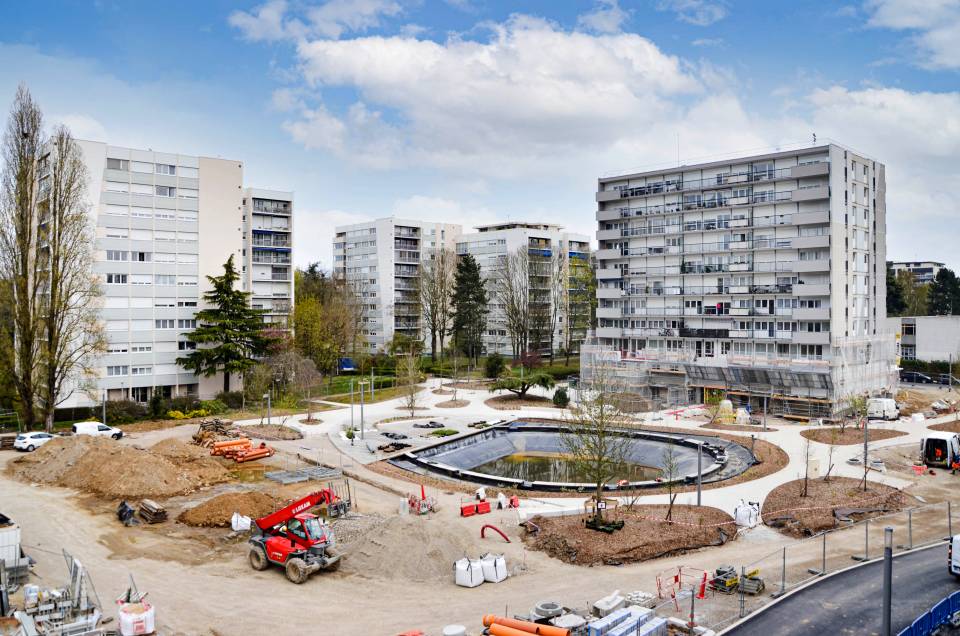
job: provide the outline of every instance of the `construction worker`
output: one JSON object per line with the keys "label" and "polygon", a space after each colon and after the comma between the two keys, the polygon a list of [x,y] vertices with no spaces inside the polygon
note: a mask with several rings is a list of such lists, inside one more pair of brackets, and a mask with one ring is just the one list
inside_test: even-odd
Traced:
{"label": "construction worker", "polygon": [[955,476],[960,468],[960,458],[954,457],[951,466],[951,474]]}

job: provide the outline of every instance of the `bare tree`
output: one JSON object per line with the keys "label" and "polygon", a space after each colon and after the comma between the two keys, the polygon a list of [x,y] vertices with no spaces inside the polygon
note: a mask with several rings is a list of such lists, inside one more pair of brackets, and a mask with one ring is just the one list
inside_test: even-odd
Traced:
{"label": "bare tree", "polygon": [[808,496],[809,473],[810,465],[810,459],[811,441],[809,438],[805,438],[804,451],[805,465],[803,481],[803,489],[801,495],[804,498]]}
{"label": "bare tree", "polygon": [[501,261],[494,278],[494,295],[503,312],[506,329],[511,340],[513,358],[517,357],[528,350],[531,318],[530,311],[530,289],[529,260],[526,248],[521,248],[505,256]]}
{"label": "bare tree", "polygon": [[621,391],[610,369],[600,365],[594,371],[590,386],[582,386],[578,392],[579,398],[576,409],[571,409],[565,420],[565,430],[561,437],[561,443],[576,472],[587,476],[594,487],[595,519],[601,521],[603,512],[600,503],[603,498],[604,486],[622,473],[631,447],[630,438],[624,435],[618,424],[622,417],[617,398]]}
{"label": "bare tree", "polygon": [[41,353],[41,269],[37,255],[41,248],[37,215],[38,172],[41,156],[46,144],[41,111],[25,86],[21,85],[17,91],[4,134],[2,152],[3,167],[0,176],[0,278],[3,282],[1,303],[11,308],[12,320],[1,326],[3,341],[0,345],[3,366],[13,384],[22,407],[25,427],[29,430],[36,426],[37,385]]}
{"label": "bare tree", "polygon": [[833,459],[836,448],[840,435],[840,431],[835,427],[831,427],[828,445],[828,454],[827,469],[824,478],[825,483],[830,481],[830,475],[834,466]]}
{"label": "bare tree", "polygon": [[679,475],[679,461],[676,455],[676,444],[669,443],[664,446],[662,453],[661,461],[663,470],[663,478],[667,481],[668,497],[668,509],[664,519],[671,520],[675,499],[679,493],[674,492],[674,482]]}
{"label": "bare tree", "polygon": [[409,410],[411,418],[414,416],[419,403],[418,395],[420,388],[418,384],[420,380],[419,359],[417,356],[411,353],[400,358],[398,365],[398,382],[400,382],[403,388],[403,400],[404,408]]}
{"label": "bare tree", "polygon": [[425,262],[421,268],[419,288],[419,295],[421,311],[426,327],[430,334],[431,348],[431,361],[435,361],[438,348],[442,352],[447,334],[451,326],[452,316],[452,295],[454,283],[454,272],[456,264],[455,254],[447,248],[442,247],[435,250],[430,260]]}
{"label": "bare tree", "polygon": [[44,157],[40,178],[39,224],[42,247],[38,254],[43,274],[43,293],[41,297],[42,331],[41,380],[38,397],[47,433],[53,430],[55,408],[72,395],[75,390],[88,388],[97,372],[96,360],[106,349],[107,340],[99,314],[102,292],[99,282],[93,271],[93,229],[85,201],[87,175],[80,148],[64,126],[55,129],[49,145],[49,153]]}
{"label": "bare tree", "polygon": [[550,362],[553,363],[556,349],[556,333],[558,325],[569,308],[568,259],[565,249],[553,249],[550,260],[549,283],[550,310],[548,334]]}

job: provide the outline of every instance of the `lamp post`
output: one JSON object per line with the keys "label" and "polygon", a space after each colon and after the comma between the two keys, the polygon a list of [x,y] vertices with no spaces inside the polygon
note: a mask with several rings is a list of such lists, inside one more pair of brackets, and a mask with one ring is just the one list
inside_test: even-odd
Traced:
{"label": "lamp post", "polygon": [[359,383],[360,387],[360,436],[361,440],[365,439],[364,430],[364,386],[369,382],[365,380],[361,380]]}
{"label": "lamp post", "polygon": [[697,469],[697,506],[700,507],[701,505],[702,477],[702,452],[703,442],[698,442]]}
{"label": "lamp post", "polygon": [[263,395],[263,399],[265,399],[267,405],[266,409],[267,415],[267,424],[269,427],[271,420],[271,396],[269,392],[268,392]]}
{"label": "lamp post", "polygon": [[892,562],[893,540],[893,528],[889,526],[884,528],[884,549],[883,588],[882,625],[881,636],[891,636],[892,588]]}

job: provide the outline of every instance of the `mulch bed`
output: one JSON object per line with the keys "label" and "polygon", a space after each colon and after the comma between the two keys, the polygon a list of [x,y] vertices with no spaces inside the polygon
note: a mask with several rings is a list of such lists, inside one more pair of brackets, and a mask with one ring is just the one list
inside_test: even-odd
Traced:
{"label": "mulch bed", "polygon": [[[864,435],[862,430],[852,426],[846,426],[841,435],[840,427],[825,427],[805,430],[800,433],[805,438],[817,442],[826,444],[845,445],[863,444]],[[872,442],[908,435],[907,432],[890,429],[878,428],[868,425],[868,440]]]}
{"label": "mulch bed", "polygon": [[551,399],[542,396],[528,395],[521,399],[512,394],[496,396],[488,399],[483,402],[489,407],[500,410],[510,410],[522,407],[558,408],[553,403]]}
{"label": "mulch bed", "polygon": [[435,389],[431,392],[436,395],[453,395],[455,391],[448,389]]}
{"label": "mulch bed", "polygon": [[952,422],[948,422],[932,425],[928,427],[931,430],[955,433],[960,433],[960,421],[956,420]]}
{"label": "mulch bed", "polygon": [[450,383],[448,383],[444,386],[451,387],[456,387],[457,389],[474,390],[488,390],[494,381],[495,380],[463,380]]}
{"label": "mulch bed", "polygon": [[526,534],[524,541],[529,548],[544,552],[567,563],[586,566],[601,565],[617,565],[648,560],[664,556],[678,554],[708,546],[720,545],[736,537],[736,526],[730,514],[716,508],[681,505],[673,505],[672,523],[665,521],[667,504],[634,506],[631,510],[624,506],[605,515],[606,520],[622,520],[626,523],[622,529],[608,534],[585,527],[586,516],[534,517],[531,521],[539,529]]}
{"label": "mulch bed", "polygon": [[469,400],[458,399],[456,400],[450,400],[442,402],[437,403],[433,406],[440,408],[460,408],[465,407],[469,404]]}
{"label": "mulch bed", "polygon": [[763,426],[749,425],[742,425],[728,424],[716,422],[712,423],[708,422],[701,425],[700,428],[715,430],[758,433],[769,432],[777,432],[778,428],[768,427],[764,430]]}
{"label": "mulch bed", "polygon": [[764,501],[761,513],[762,519],[767,525],[778,528],[781,533],[796,537],[805,537],[849,523],[838,520],[835,510],[841,516],[857,521],[901,510],[913,499],[898,489],[868,480],[868,489],[864,491],[859,478],[833,477],[828,482],[820,478],[808,480],[808,497],[803,497],[803,480],[799,479],[781,485],[770,492]]}

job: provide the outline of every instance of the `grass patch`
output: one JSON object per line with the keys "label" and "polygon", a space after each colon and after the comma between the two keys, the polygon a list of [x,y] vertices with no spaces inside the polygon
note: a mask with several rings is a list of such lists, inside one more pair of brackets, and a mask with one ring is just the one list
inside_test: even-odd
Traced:
{"label": "grass patch", "polygon": [[[390,387],[392,388],[377,389],[372,400],[365,390],[364,403],[377,403],[398,398],[406,395],[406,387]],[[328,396],[322,399],[334,402],[345,404],[351,404],[351,394],[344,394]],[[358,405],[360,401],[359,390],[353,394],[353,402]],[[418,385],[418,391],[422,389],[422,386]]]}
{"label": "grass patch", "polygon": [[442,428],[431,431],[430,435],[437,437],[446,437],[458,434],[458,430],[447,428]]}

